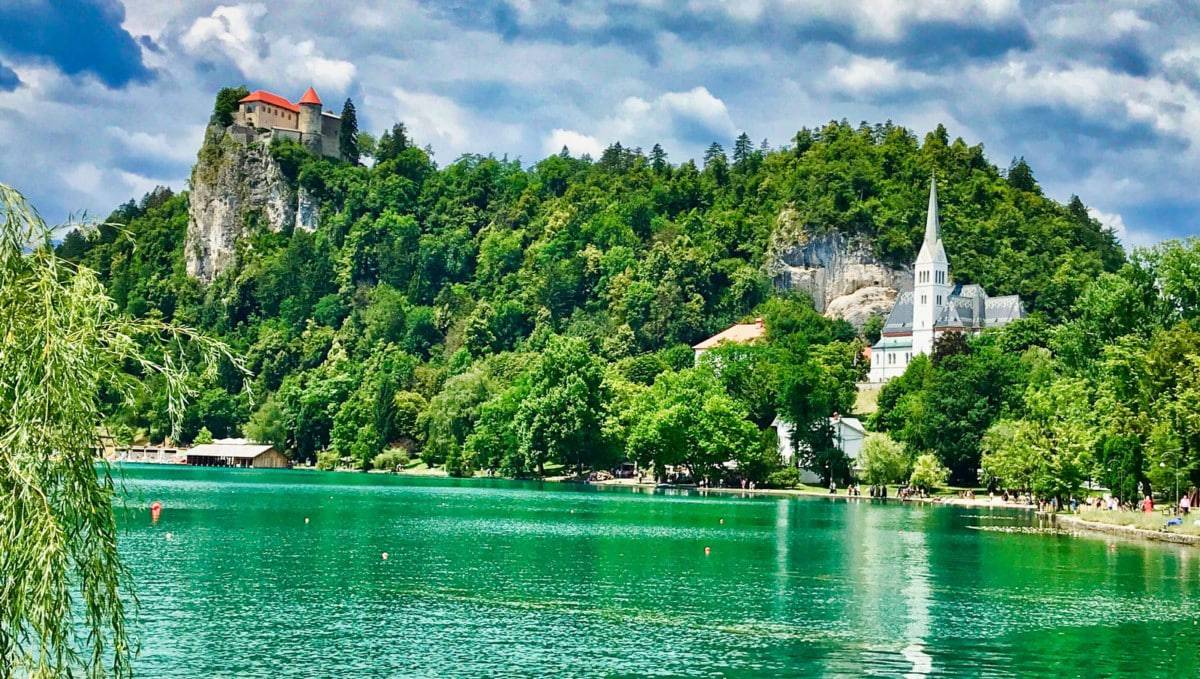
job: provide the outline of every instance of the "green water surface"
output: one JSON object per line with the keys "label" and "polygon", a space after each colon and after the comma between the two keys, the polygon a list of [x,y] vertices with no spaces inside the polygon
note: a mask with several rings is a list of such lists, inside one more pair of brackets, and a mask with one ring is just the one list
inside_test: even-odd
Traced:
{"label": "green water surface", "polygon": [[[1087,676],[1194,677],[1200,672],[1200,634],[1196,606],[1200,588],[1200,549],[1036,532],[1036,519],[1020,512],[809,498],[742,497],[480,480],[461,481],[282,470],[228,470],[128,465],[118,470],[128,505],[121,513],[123,553],[132,570],[141,608],[134,629],[142,647],[134,666],[140,677],[860,676],[965,677]],[[165,505],[159,522],[152,523],[147,506],[156,499]]]}

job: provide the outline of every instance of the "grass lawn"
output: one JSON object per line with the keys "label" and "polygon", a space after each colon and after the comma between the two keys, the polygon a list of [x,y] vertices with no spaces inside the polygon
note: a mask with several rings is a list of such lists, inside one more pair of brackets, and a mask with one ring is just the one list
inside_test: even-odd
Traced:
{"label": "grass lawn", "polygon": [[[1131,526],[1151,530],[1163,530],[1169,517],[1157,510],[1148,514],[1137,511],[1106,511],[1092,508],[1079,510],[1076,515],[1083,520],[1116,525]],[[1171,532],[1192,535],[1200,535],[1200,526],[1195,523],[1200,520],[1200,513],[1193,513],[1183,518],[1185,523],[1180,526],[1173,526],[1165,530]]]}
{"label": "grass lawn", "polygon": [[856,400],[853,411],[857,416],[864,417],[877,411],[877,400],[882,387],[880,386],[863,386],[858,389]]}

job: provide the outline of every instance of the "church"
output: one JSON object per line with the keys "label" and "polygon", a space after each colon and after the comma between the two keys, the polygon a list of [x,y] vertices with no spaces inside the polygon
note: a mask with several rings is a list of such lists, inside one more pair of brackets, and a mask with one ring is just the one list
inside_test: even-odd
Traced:
{"label": "church", "polygon": [[871,364],[868,381],[872,383],[883,383],[903,373],[914,356],[931,353],[935,339],[946,331],[976,334],[987,328],[1002,326],[1025,315],[1021,299],[1016,295],[989,297],[980,285],[954,283],[950,277],[949,264],[940,233],[936,183],[932,179],[924,239],[913,269],[914,290],[900,294],[883,327],[880,339],[871,348]]}

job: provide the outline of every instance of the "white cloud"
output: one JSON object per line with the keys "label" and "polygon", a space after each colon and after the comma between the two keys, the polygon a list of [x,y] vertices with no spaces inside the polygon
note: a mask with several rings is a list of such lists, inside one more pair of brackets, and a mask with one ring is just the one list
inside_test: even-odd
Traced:
{"label": "white cloud", "polygon": [[313,40],[295,40],[288,36],[280,36],[269,40],[255,28],[255,24],[268,12],[265,5],[255,3],[231,6],[220,5],[208,16],[197,18],[180,38],[180,44],[194,56],[203,57],[212,49],[217,49],[231,60],[245,77],[261,80],[276,81],[295,87],[308,83],[320,88],[328,88],[343,92],[349,87],[356,74],[356,66],[348,61],[326,57],[317,47]]}
{"label": "white cloud", "polygon": [[131,131],[115,125],[106,128],[107,133],[129,152],[146,157],[171,160],[183,162],[194,160],[198,149],[203,139],[204,125],[181,126],[177,131],[158,133],[152,133],[140,130]]}
{"label": "white cloud", "polygon": [[99,192],[102,185],[103,173],[95,164],[88,162],[82,162],[74,165],[66,169],[61,173],[61,177],[68,187],[82,194],[91,195]]}
{"label": "white cloud", "polygon": [[557,153],[565,146],[572,155],[577,156],[587,154],[597,160],[603,151],[603,144],[594,137],[572,130],[555,128],[546,138],[543,144],[543,150],[547,155]]}
{"label": "white cloud", "polygon": [[869,98],[876,95],[923,87],[931,83],[933,79],[923,73],[907,70],[900,67],[894,61],[882,58],[869,58],[851,54],[847,62],[837,64],[830,69],[827,80],[831,89],[851,95]]}
{"label": "white cloud", "polygon": [[1149,232],[1131,229],[1126,225],[1122,215],[1116,212],[1107,213],[1093,207],[1088,207],[1088,214],[1106,227],[1112,230],[1120,242],[1128,251],[1136,247],[1145,247],[1158,242],[1162,239]]}
{"label": "white cloud", "polygon": [[404,121],[416,139],[442,147],[448,146],[457,149],[462,149],[467,145],[469,138],[465,112],[451,99],[431,93],[412,91],[396,87],[392,92],[396,102],[396,119]]}

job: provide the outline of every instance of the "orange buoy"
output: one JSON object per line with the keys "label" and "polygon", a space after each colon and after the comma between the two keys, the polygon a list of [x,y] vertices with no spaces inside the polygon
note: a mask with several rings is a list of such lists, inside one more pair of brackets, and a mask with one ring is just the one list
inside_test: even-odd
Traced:
{"label": "orange buoy", "polygon": [[160,502],[156,501],[152,503],[150,508],[152,520],[152,523],[157,523],[161,513],[162,506]]}

